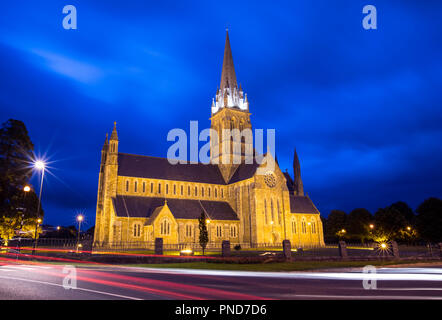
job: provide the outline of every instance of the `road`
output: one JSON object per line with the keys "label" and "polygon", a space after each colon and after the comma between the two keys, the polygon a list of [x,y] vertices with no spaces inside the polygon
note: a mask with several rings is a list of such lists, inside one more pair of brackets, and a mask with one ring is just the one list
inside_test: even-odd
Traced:
{"label": "road", "polygon": [[442,299],[442,266],[429,268],[379,268],[373,277],[377,278],[376,289],[364,289],[363,280],[367,275],[357,271],[333,272],[286,272],[282,273],[221,271],[178,269],[160,269],[94,265],[71,268],[63,265],[0,261],[0,299],[32,299],[47,300],[60,299],[77,300],[126,299],[133,300],[156,299],[293,299]]}

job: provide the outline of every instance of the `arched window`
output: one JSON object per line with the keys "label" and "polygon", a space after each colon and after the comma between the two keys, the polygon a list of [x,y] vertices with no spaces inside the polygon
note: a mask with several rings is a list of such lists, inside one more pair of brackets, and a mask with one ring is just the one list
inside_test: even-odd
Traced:
{"label": "arched window", "polygon": [[294,219],[293,218],[291,222],[292,228],[292,233],[296,234],[297,233],[296,226],[296,220]]}
{"label": "arched window", "polygon": [[158,193],[161,194],[161,183],[159,183],[158,186]]}
{"label": "arched window", "polygon": [[126,192],[129,192],[129,180],[126,180]]}
{"label": "arched window", "polygon": [[138,182],[136,180],[134,183],[134,192],[138,192],[137,191]]}
{"label": "arched window", "polygon": [[153,193],[154,191],[154,183],[151,183],[151,191],[149,192]]}
{"label": "arched window", "polygon": [[224,198],[224,193],[222,188],[221,191],[221,198]]}
{"label": "arched window", "polygon": [[211,195],[211,189],[209,186],[208,191],[208,197],[212,196]]}
{"label": "arched window", "polygon": [[303,232],[304,234],[307,233],[306,222],[304,218],[301,223],[302,234]]}
{"label": "arched window", "polygon": [[191,190],[189,185],[188,187],[188,195],[189,197],[191,193],[190,189]]}
{"label": "arched window", "polygon": [[236,225],[231,225],[230,230],[230,237],[232,238],[236,238],[237,236],[237,232]]}
{"label": "arched window", "polygon": [[217,198],[217,190],[215,187],[214,194],[215,198]]}
{"label": "arched window", "polygon": [[186,235],[186,237],[192,237],[193,233],[192,230],[193,232],[193,226],[191,224],[187,224],[185,229]]}
{"label": "arched window", "polygon": [[265,223],[268,224],[268,220],[267,207],[267,203],[265,198],[264,201],[264,209],[265,219]]}
{"label": "arched window", "polygon": [[136,237],[140,237],[141,235],[141,224],[137,223],[136,222],[133,226],[133,236]]}
{"label": "arched window", "polygon": [[198,190],[197,186],[195,186],[194,193],[195,196],[199,195],[198,194]]}
{"label": "arched window", "polygon": [[273,203],[273,199],[271,199],[271,218],[273,222],[275,221],[274,212]]}
{"label": "arched window", "polygon": [[201,190],[201,196],[204,197],[204,187],[202,187]]}
{"label": "arched window", "polygon": [[216,236],[219,238],[223,237],[222,236],[222,225],[217,225],[216,228]]}
{"label": "arched window", "polygon": [[143,190],[142,192],[145,193],[146,191],[146,182],[143,182],[143,188],[142,186]]}
{"label": "arched window", "polygon": [[183,194],[183,186],[182,184],[180,189],[182,189],[180,191],[182,192],[180,192],[182,196]]}
{"label": "arched window", "polygon": [[278,224],[281,224],[281,219],[282,221],[281,216],[279,201],[279,198],[277,201],[277,210]]}
{"label": "arched window", "polygon": [[169,189],[168,186],[170,185],[166,184],[165,189],[165,193],[168,194]]}
{"label": "arched window", "polygon": [[176,195],[176,185],[173,185],[173,194]]}
{"label": "arched window", "polygon": [[160,234],[163,235],[169,235],[170,233],[170,224],[168,220],[169,219],[165,219],[161,222],[160,227]]}

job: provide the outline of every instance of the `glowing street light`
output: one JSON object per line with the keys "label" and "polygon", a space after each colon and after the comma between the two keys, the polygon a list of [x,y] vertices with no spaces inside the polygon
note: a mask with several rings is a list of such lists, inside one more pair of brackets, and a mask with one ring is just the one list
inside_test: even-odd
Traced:
{"label": "glowing street light", "polygon": [[346,233],[346,230],[344,229],[341,230],[342,233]]}
{"label": "glowing street light", "polygon": [[38,160],[34,162],[34,168],[38,169],[39,170],[44,170],[45,168],[45,163],[43,161],[39,160]]}
{"label": "glowing street light", "polygon": [[372,224],[370,224],[369,227],[370,229],[374,229],[374,225]]}
{"label": "glowing street light", "polygon": [[410,231],[411,229],[410,225],[409,227],[408,225],[407,230]]}
{"label": "glowing street light", "polygon": [[24,192],[29,192],[31,190],[30,186],[26,185],[23,189]]}
{"label": "glowing street light", "polygon": [[56,230],[57,229],[58,232],[61,228],[60,226],[57,226]]}

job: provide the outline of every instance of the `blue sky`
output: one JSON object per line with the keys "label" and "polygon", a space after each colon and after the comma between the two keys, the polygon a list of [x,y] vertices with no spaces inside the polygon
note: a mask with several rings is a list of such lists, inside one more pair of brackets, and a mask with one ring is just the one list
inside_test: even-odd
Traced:
{"label": "blue sky", "polygon": [[[400,200],[405,201],[413,208],[430,196],[442,197],[442,19],[442,2],[438,1],[311,1],[92,1],[36,1],[4,2],[0,3],[0,121],[15,118],[25,122],[38,153],[47,155],[53,163],[43,189],[43,203],[46,214],[45,222],[53,224],[74,224],[76,212],[85,212],[88,226],[94,225],[100,151],[106,132],[110,132],[114,121],[118,122],[121,152],[165,157],[170,144],[165,139],[171,128],[189,128],[189,120],[199,120],[200,128],[209,126],[211,101],[219,85],[226,26],[229,30],[237,78],[248,95],[254,128],[276,128],[276,152],[281,168],[290,172],[294,147],[298,149],[305,189],[325,216],[333,209],[349,210],[362,206],[372,211]],[[362,28],[362,7],[367,4],[376,5],[378,15],[378,29],[367,31]],[[78,17],[78,30],[62,29],[62,7],[67,4],[76,5]]]}

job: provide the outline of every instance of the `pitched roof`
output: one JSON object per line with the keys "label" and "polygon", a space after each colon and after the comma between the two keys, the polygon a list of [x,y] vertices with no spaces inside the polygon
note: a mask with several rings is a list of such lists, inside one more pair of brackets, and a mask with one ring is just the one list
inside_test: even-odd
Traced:
{"label": "pitched roof", "polygon": [[291,213],[300,213],[315,214],[319,214],[319,212],[316,208],[311,200],[308,196],[296,196],[291,194],[290,197],[290,205]]}
{"label": "pitched roof", "polygon": [[293,193],[294,189],[294,183],[289,173],[287,172],[283,172],[284,175],[286,180],[286,184],[288,189],[290,193]]}
{"label": "pitched roof", "polygon": [[234,173],[229,181],[229,183],[233,183],[244,180],[248,179],[254,176],[256,171],[259,166],[260,165],[255,162],[252,164],[247,164],[243,163],[238,166]]}
{"label": "pitched roof", "polygon": [[[123,153],[118,153],[118,175],[122,176],[168,180],[179,181],[185,181],[225,185],[226,184],[219,169],[218,165],[212,164],[195,163],[179,164],[170,164],[167,158],[162,158],[129,154]],[[259,165],[255,162],[252,164],[240,164],[228,183],[233,183],[253,177]]]}
{"label": "pitched roof", "polygon": [[170,163],[167,158],[161,158],[128,154],[122,153],[118,153],[118,175],[123,176],[137,177],[180,181],[186,181],[215,184],[226,184],[217,165],[197,163],[177,164],[174,165]]}
{"label": "pitched roof", "polygon": [[[213,220],[239,220],[238,217],[232,208],[227,202],[219,201],[215,201],[184,199],[179,199],[167,198],[167,205],[176,219],[198,219],[203,211]],[[165,198],[150,197],[128,196],[117,195],[115,198],[112,198],[115,211],[118,217],[132,217],[147,218],[154,214],[154,212],[158,207],[162,207],[165,202]]]}

